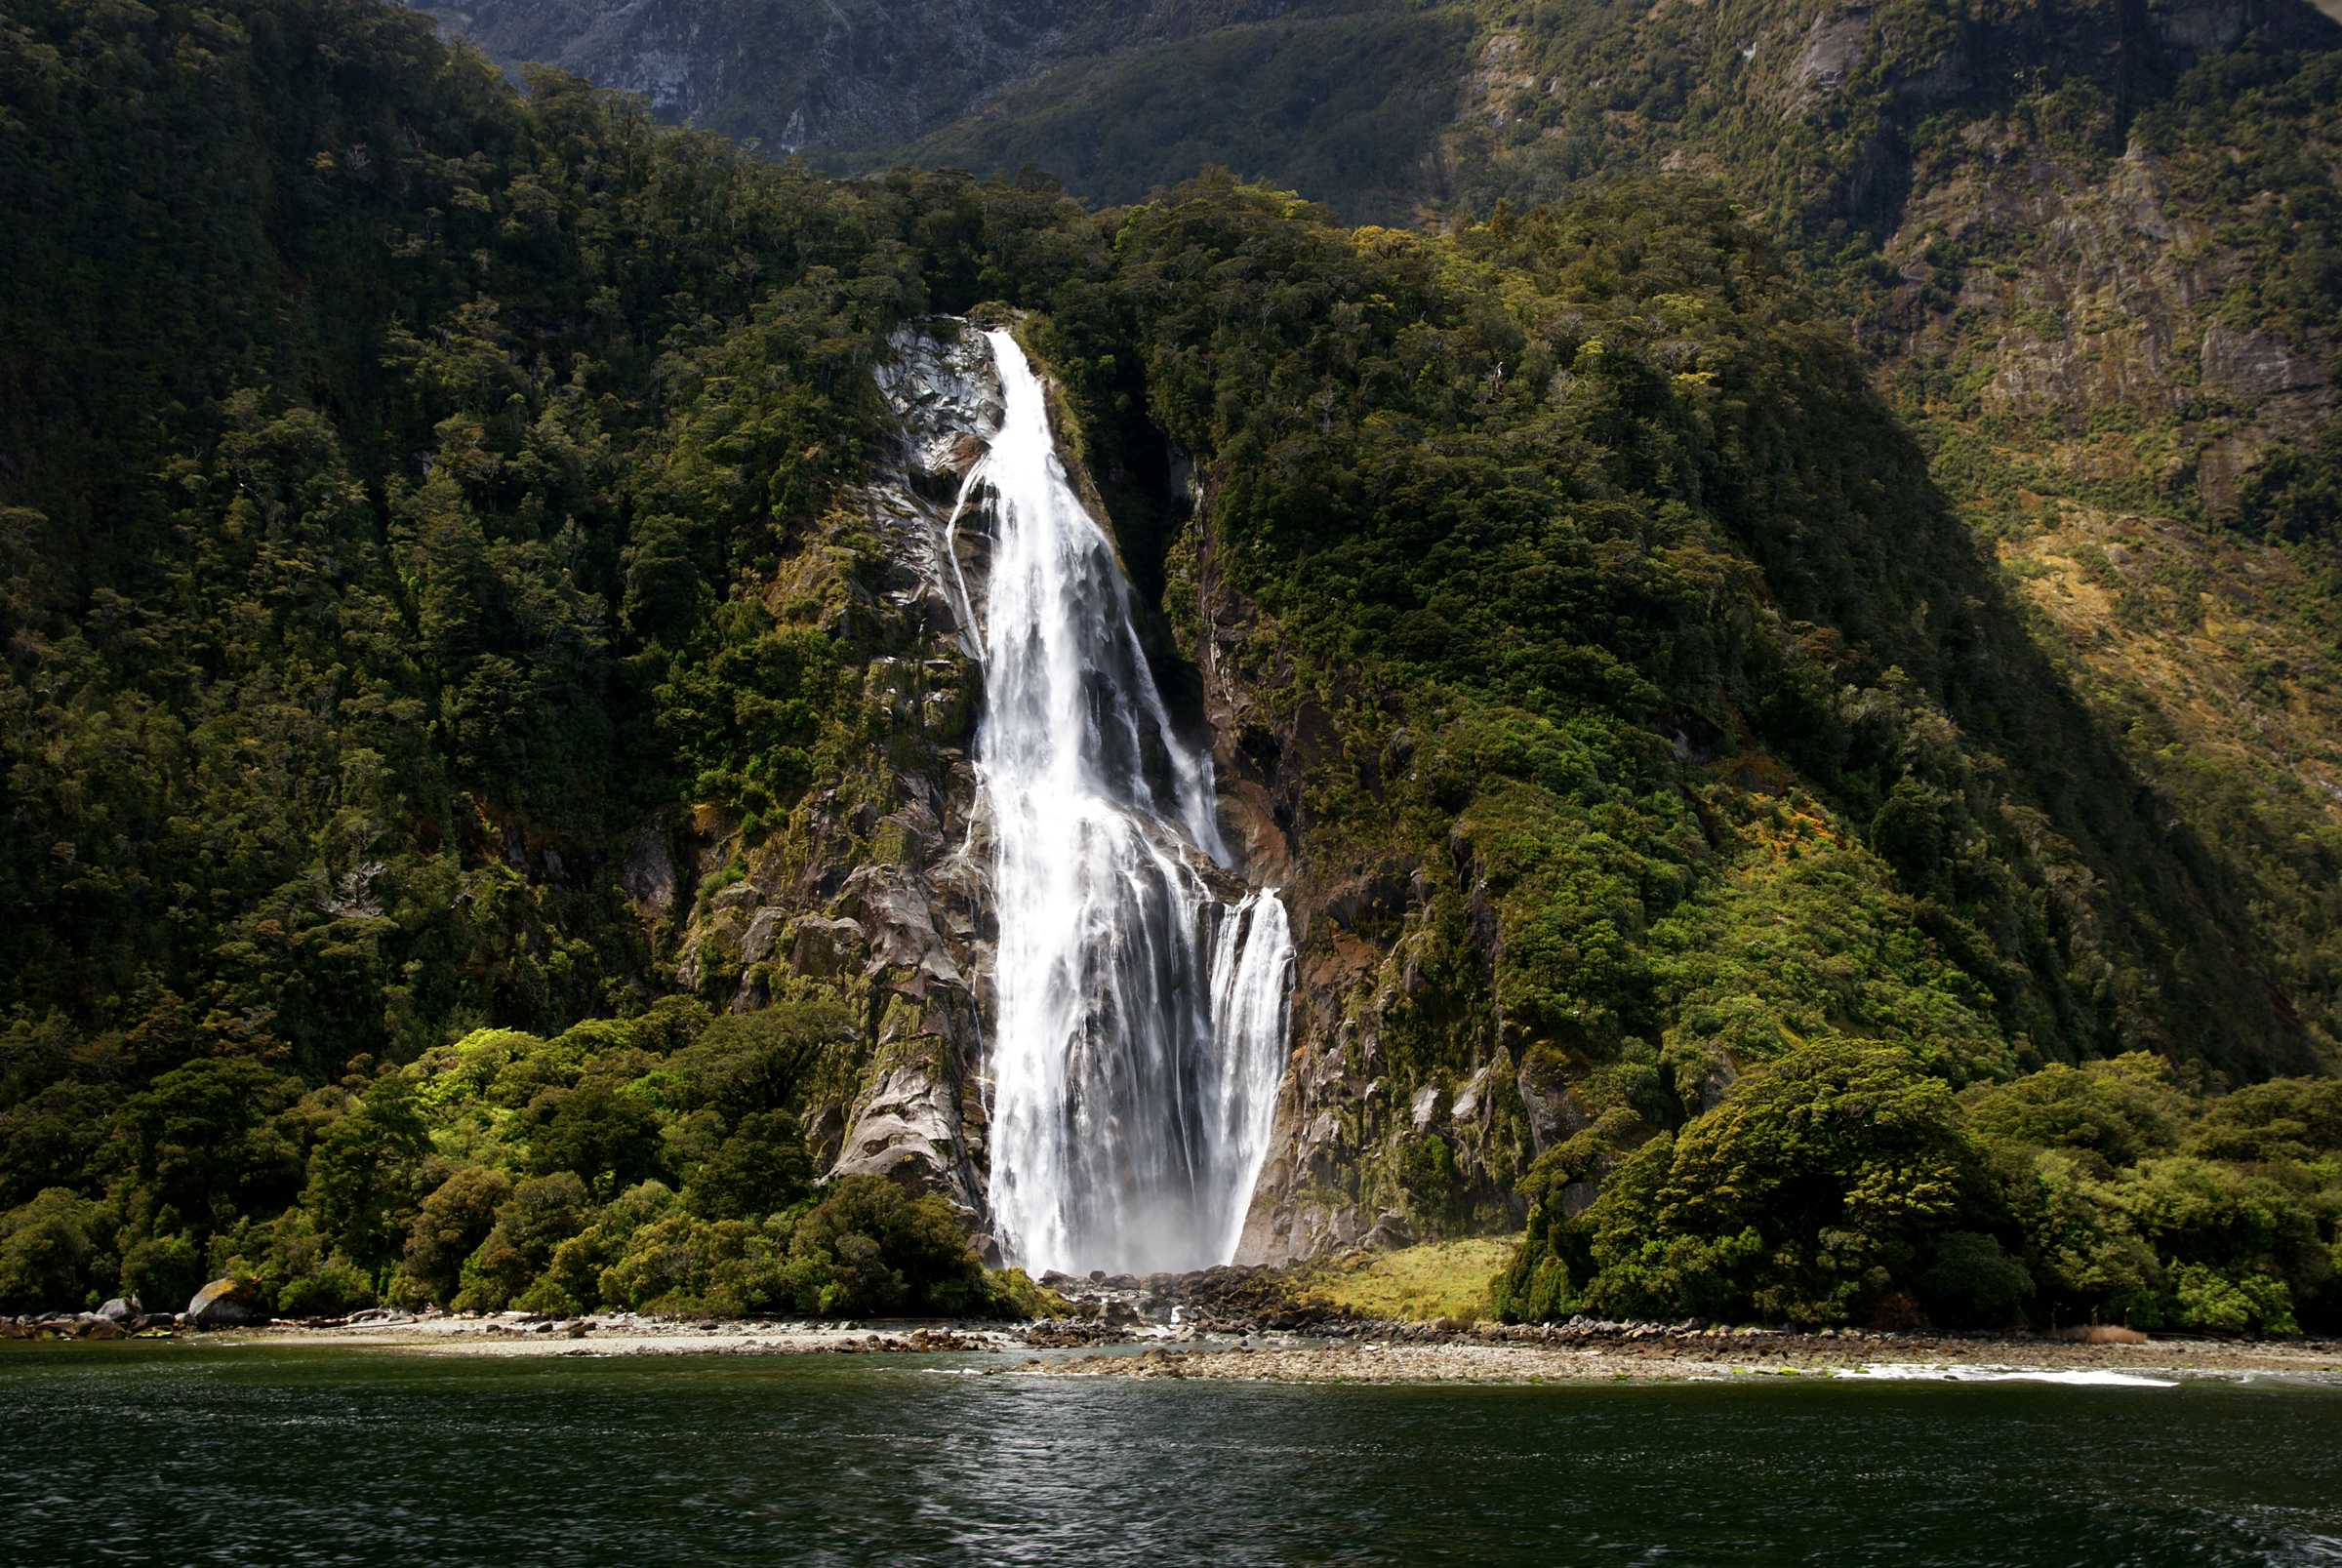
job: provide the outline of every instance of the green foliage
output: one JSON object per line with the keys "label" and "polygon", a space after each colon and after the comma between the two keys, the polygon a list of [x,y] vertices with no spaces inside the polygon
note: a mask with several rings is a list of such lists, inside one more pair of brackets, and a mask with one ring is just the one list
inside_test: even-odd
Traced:
{"label": "green foliage", "polygon": [[498,1210],[510,1198],[514,1185],[503,1172],[479,1166],[464,1166],[454,1171],[425,1197],[407,1240],[391,1291],[392,1298],[406,1305],[449,1304],[457,1296],[464,1264],[485,1240],[496,1222]]}
{"label": "green foliage", "polygon": [[2328,1079],[2279,1079],[2203,1102],[2177,1091],[2160,1062],[2140,1054],[1952,1094],[1899,1053],[1836,1043],[1805,1047],[1748,1074],[1714,1111],[1643,1143],[1613,1172],[1594,1208],[1571,1220],[1541,1200],[1511,1265],[1491,1285],[1495,1310],[1509,1321],[1548,1319],[1583,1310],[1781,1320],[2001,1327],[2097,1321],[2223,1333],[2290,1333],[2335,1317],[2334,1254],[2342,1227],[2342,1134]]}
{"label": "green foliage", "polygon": [[2244,1087],[2212,1103],[2189,1135],[2189,1150],[2212,1159],[2254,1162],[2297,1162],[2307,1165],[2330,1159],[2342,1148],[2342,1081],[2292,1077]]}
{"label": "green foliage", "polygon": [[329,1124],[312,1146],[302,1202],[343,1254],[377,1267],[395,1259],[415,1219],[423,1163],[430,1148],[428,1125],[418,1103],[413,1079],[389,1073],[365,1092],[353,1109]]}
{"label": "green foliage", "polygon": [[2172,1149],[2179,1122],[2193,1107],[2167,1081],[2165,1063],[2143,1052],[2106,1062],[2088,1063],[2078,1069],[2055,1064],[2033,1075],[2004,1085],[1979,1087],[1962,1096],[1970,1123],[1980,1133],[1999,1142],[2095,1154],[2100,1168],[2133,1163],[2147,1155]]}
{"label": "green foliage", "polygon": [[298,1190],[304,1158],[297,1127],[281,1114],[300,1094],[300,1083],[246,1056],[200,1060],[165,1073],[125,1104],[115,1123],[129,1167],[161,1202],[190,1216],[226,1219],[241,1210],[280,1206]]}
{"label": "green foliage", "polygon": [[1408,1196],[1411,1215],[1429,1231],[1435,1234],[1457,1222],[1459,1205],[1465,1194],[1448,1143],[1433,1133],[1408,1142],[1401,1156],[1400,1183]]}
{"label": "green foliage", "polygon": [[1999,1327],[2021,1319],[2022,1303],[2035,1292],[2034,1280],[2022,1264],[2006,1255],[1999,1238],[1978,1232],[1951,1231],[1935,1238],[1933,1263],[1918,1279],[1918,1289],[1935,1313],[1949,1321]]}
{"label": "green foliage", "polygon": [[988,1304],[984,1273],[948,1203],[932,1193],[913,1199],[898,1186],[880,1177],[849,1176],[830,1184],[826,1198],[799,1223],[790,1244],[792,1257],[820,1271],[819,1309],[844,1315],[954,1315],[983,1313]]}
{"label": "green foliage", "polygon": [[608,1194],[664,1172],[665,1152],[655,1112],[641,1102],[604,1083],[590,1082],[575,1089],[549,1088],[535,1096],[522,1113],[518,1123],[528,1142],[527,1170],[536,1175],[579,1171],[595,1190]]}
{"label": "green foliage", "polygon": [[753,1112],[742,1117],[721,1146],[705,1161],[684,1187],[684,1201],[694,1214],[708,1220],[738,1220],[786,1210],[809,1191],[813,1171],[801,1130],[794,1116],[785,1111]]}
{"label": "green foliage", "polygon": [[55,1308],[60,1303],[78,1307],[92,1282],[93,1266],[99,1262],[99,1246],[90,1234],[103,1216],[68,1189],[51,1188],[0,1218],[0,1310],[19,1312]]}
{"label": "green foliage", "polygon": [[637,1309],[680,1313],[713,1312],[731,1315],[816,1308],[820,1293],[815,1266],[787,1258],[785,1223],[764,1226],[746,1221],[704,1221],[687,1214],[672,1214],[635,1231],[620,1260],[602,1272],[598,1287],[603,1298]]}
{"label": "green foliage", "polygon": [[202,1253],[190,1238],[183,1235],[146,1237],[132,1244],[124,1254],[121,1278],[122,1291],[147,1305],[150,1310],[182,1311],[209,1280]]}
{"label": "green foliage", "polygon": [[1690,1123],[1674,1140],[1655,1140],[1626,1163],[1587,1217],[1599,1274],[1591,1298],[1608,1310],[1644,1311],[1683,1305],[1715,1317],[1756,1313],[1836,1323],[1906,1267],[1927,1236],[1958,1212],[1975,1178],[1976,1153],[1944,1083],[1921,1075],[1905,1053],[1847,1042],[1809,1045],[1750,1072],[1718,1109]]}
{"label": "green foliage", "polygon": [[556,1248],[586,1227],[590,1198],[586,1185],[574,1172],[566,1170],[520,1184],[496,1211],[495,1225],[476,1252],[464,1262],[460,1288],[452,1305],[457,1310],[501,1310],[517,1295],[522,1293],[549,1266]]}
{"label": "green foliage", "polygon": [[675,1069],[687,1078],[691,1105],[707,1105],[731,1117],[774,1110],[791,1104],[805,1075],[824,1053],[857,1037],[854,1024],[843,1008],[833,1003],[817,1000],[774,1005],[749,1014],[728,1014],[716,1019],[672,1060]]}

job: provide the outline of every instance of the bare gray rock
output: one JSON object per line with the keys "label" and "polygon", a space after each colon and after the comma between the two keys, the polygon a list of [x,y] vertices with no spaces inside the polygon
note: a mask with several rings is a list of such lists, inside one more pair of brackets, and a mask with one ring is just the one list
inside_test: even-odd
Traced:
{"label": "bare gray rock", "polygon": [[2326,378],[2315,361],[2270,334],[2262,332],[2241,333],[2217,322],[2205,331],[2201,350],[2203,386],[2243,406],[2285,392],[2314,390],[2326,385]]}
{"label": "bare gray rock", "polygon": [[671,913],[676,898],[676,874],[667,841],[664,816],[656,816],[637,830],[621,864],[620,885],[642,917],[663,920]]}

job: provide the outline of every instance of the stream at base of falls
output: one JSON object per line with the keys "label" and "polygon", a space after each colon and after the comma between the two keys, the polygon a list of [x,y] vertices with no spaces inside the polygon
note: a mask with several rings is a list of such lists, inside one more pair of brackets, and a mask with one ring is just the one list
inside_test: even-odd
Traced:
{"label": "stream at base of falls", "polygon": [[0,1562],[56,1567],[103,1562],[432,1568],[442,1564],[1098,1565],[1417,1564],[1977,1565],[2269,1565],[2342,1561],[2342,1389],[2191,1381],[2170,1388],[1788,1381],[1546,1387],[1316,1387],[963,1375],[1011,1356],[826,1356],[503,1360],[406,1353],[133,1344],[0,1347],[0,1428],[12,1437],[0,1479]]}
{"label": "stream at base of falls", "polygon": [[1072,489],[1055,447],[1042,387],[1010,334],[988,332],[1002,388],[1003,422],[966,485],[951,526],[972,526],[971,508],[988,507],[993,535],[983,634],[986,701],[976,747],[978,781],[992,831],[999,933],[994,973],[989,1205],[1004,1258],[1032,1271],[1183,1272],[1231,1261],[1265,1152],[1284,1053],[1285,1000],[1293,950],[1284,908],[1272,890],[1220,896],[1211,880],[1234,889],[1219,831],[1210,754],[1178,735],[1150,670],[1133,621],[1131,591],[1109,538]]}

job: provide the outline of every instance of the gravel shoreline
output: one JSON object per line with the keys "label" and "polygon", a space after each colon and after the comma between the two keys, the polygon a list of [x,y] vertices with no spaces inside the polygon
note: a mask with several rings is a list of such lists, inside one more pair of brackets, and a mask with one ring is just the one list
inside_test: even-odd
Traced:
{"label": "gravel shoreline", "polygon": [[1093,1355],[1051,1363],[1030,1362],[1017,1370],[1035,1375],[1155,1377],[1292,1383],[1529,1383],[1617,1381],[1680,1381],[1761,1376],[1894,1376],[2034,1375],[2074,1382],[2106,1382],[2207,1374],[2276,1374],[2342,1384],[2342,1347],[2236,1342],[2179,1341],[2115,1346],[2026,1340],[1940,1343],[1819,1342],[1799,1335],[1781,1347],[1706,1347],[1677,1343],[1567,1347],[1515,1342],[1244,1348],[1196,1353],[1152,1348],[1138,1355]]}
{"label": "gravel shoreline", "polygon": [[2271,1374],[2342,1384],[2342,1341],[2161,1339],[2127,1344],[2082,1343],[2053,1338],[1736,1330],[1619,1324],[1524,1327],[1393,1322],[1326,1324],[1325,1331],[1211,1335],[1184,1329],[1113,1333],[1064,1324],[678,1322],[615,1314],[550,1321],[507,1314],[490,1319],[447,1316],[135,1335],[194,1346],[346,1347],[505,1357],[667,1355],[936,1354],[982,1356],[968,1371],[994,1375],[1200,1379],[1298,1383],[1511,1383],[1681,1380],[1758,1375],[2048,1375],[2068,1382],[2196,1374]]}

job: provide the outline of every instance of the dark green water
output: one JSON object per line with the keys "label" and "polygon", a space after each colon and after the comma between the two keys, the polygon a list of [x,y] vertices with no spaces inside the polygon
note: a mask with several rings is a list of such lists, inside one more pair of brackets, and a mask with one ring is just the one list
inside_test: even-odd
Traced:
{"label": "dark green water", "polygon": [[978,1357],[502,1360],[185,1345],[11,1347],[0,1362],[0,1563],[695,1564],[1266,1563],[2102,1565],[2342,1563],[2342,1389],[2270,1384],[2127,1388],[1743,1380],[1739,1385],[1378,1388],[955,1376]]}

